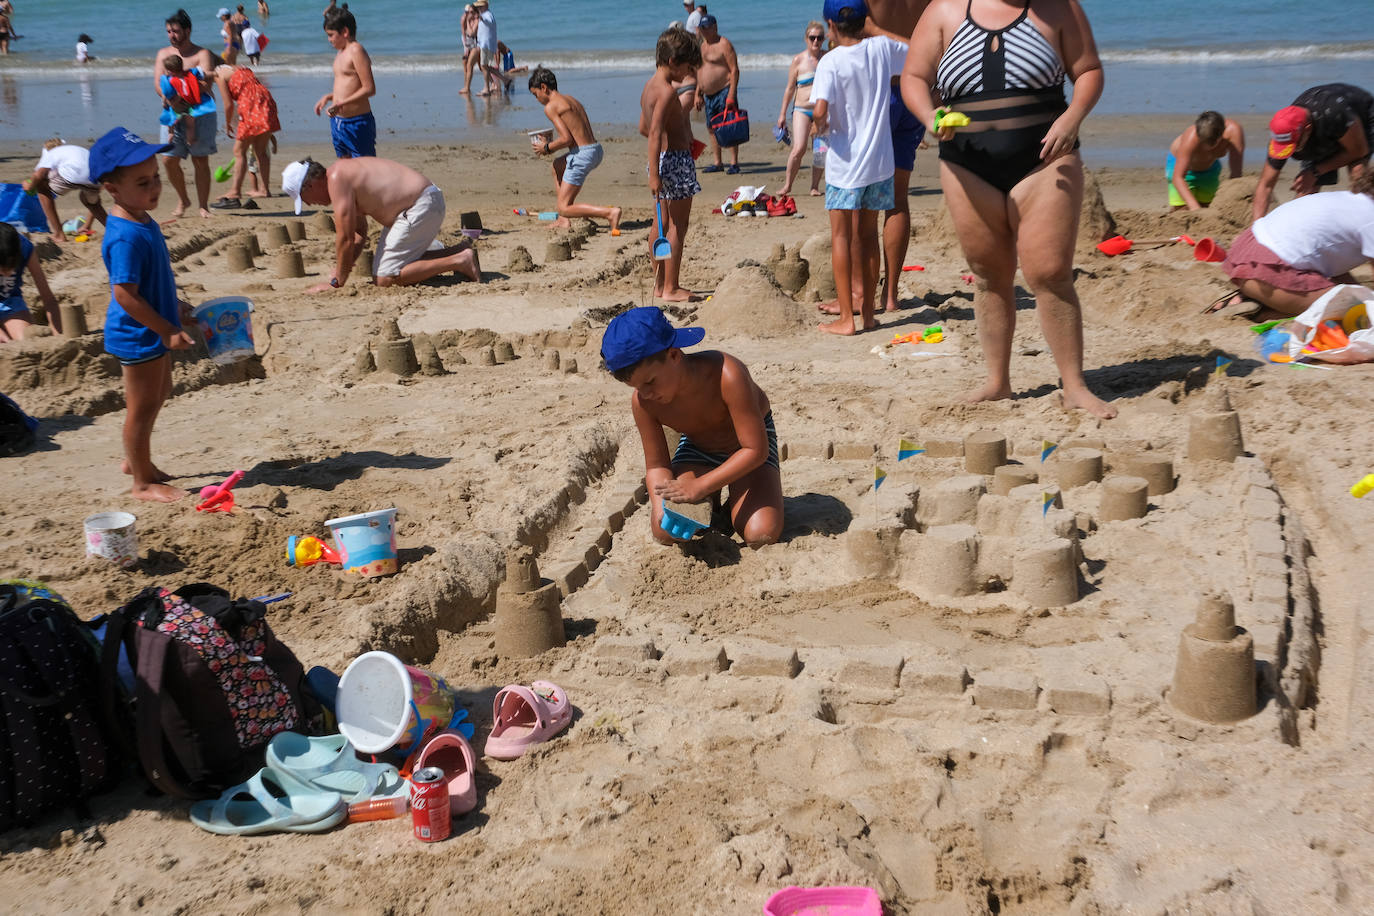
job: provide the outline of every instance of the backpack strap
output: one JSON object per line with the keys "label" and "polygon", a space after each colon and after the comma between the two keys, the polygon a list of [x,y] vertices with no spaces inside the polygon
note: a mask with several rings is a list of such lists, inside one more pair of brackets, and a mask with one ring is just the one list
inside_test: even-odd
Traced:
{"label": "backpack strap", "polygon": [[162,702],[166,697],[161,690],[167,655],[172,649],[171,640],[149,640],[144,642],[149,651],[142,653],[137,661],[136,678],[136,738],[138,753],[146,774],[154,786],[166,794],[183,797],[193,797],[192,793],[177,780],[167,764],[162,729]]}

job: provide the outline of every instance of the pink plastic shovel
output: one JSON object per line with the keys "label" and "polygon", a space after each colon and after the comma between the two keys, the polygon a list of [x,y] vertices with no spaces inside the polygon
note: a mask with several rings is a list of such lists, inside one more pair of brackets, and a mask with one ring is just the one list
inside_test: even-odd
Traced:
{"label": "pink plastic shovel", "polygon": [[771,896],[763,907],[764,916],[882,916],[882,905],[879,896],[872,888],[857,886],[841,886],[809,888],[794,887],[783,888]]}

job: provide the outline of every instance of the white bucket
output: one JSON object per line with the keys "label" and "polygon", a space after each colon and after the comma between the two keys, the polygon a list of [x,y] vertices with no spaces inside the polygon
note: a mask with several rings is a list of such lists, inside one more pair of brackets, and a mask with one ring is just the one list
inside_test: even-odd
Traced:
{"label": "white bucket", "polygon": [[126,512],[105,512],[86,517],[83,525],[87,555],[102,558],[125,568],[133,567],[138,561],[136,526],[136,516]]}
{"label": "white bucket", "polygon": [[344,571],[357,573],[365,577],[378,577],[394,574],[398,569],[398,556],[395,537],[395,517],[398,509],[392,508],[327,520],[325,524],[331,532],[335,546],[341,557]]}
{"label": "white bucket", "polygon": [[432,726],[447,727],[457,710],[457,696],[441,677],[423,669],[406,665],[390,653],[374,651],[361,655],[348,666],[338,683],[335,709],[340,731],[360,752],[374,754],[383,753],[401,744],[414,745]]}

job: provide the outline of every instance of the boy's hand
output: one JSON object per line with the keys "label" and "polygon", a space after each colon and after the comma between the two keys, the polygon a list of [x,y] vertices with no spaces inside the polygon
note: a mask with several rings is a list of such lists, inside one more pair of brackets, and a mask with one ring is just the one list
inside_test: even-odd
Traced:
{"label": "boy's hand", "polygon": [[709,493],[701,492],[701,488],[695,480],[687,481],[675,478],[655,484],[655,492],[663,500],[678,503],[697,503],[703,501]]}
{"label": "boy's hand", "polygon": [[661,186],[661,181],[659,175],[651,172],[648,179],[649,189],[653,198],[657,200],[660,196]]}
{"label": "boy's hand", "polygon": [[190,336],[180,329],[176,329],[172,333],[161,335],[163,345],[170,350],[180,350],[189,349],[194,346],[194,342]]}
{"label": "boy's hand", "polygon": [[310,287],[306,291],[307,294],[313,294],[331,291],[335,288],[328,282],[323,282]]}
{"label": "boy's hand", "polygon": [[325,95],[315,104],[314,111],[317,116],[321,114],[332,97],[332,95]]}

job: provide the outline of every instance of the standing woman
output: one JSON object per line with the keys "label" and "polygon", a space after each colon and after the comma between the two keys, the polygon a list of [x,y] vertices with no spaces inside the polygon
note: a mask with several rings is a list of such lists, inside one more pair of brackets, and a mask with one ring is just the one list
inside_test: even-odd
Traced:
{"label": "standing woman", "polygon": [[470,86],[474,70],[480,58],[480,51],[476,40],[479,17],[473,4],[467,3],[464,8],[460,23],[463,51],[463,60],[464,82],[460,94],[470,94]]}
{"label": "standing woman", "polygon": [[262,182],[262,191],[249,194],[254,197],[270,197],[270,147],[275,145],[274,134],[281,129],[274,97],[249,67],[222,65],[214,71],[225,105],[224,121],[226,135],[234,140],[235,161],[232,190],[211,206],[217,209],[230,209],[241,207],[242,186],[247,172],[247,154],[251,147]]}
{"label": "standing woman", "polygon": [[[1059,371],[1064,407],[1111,419],[1118,411],[1090,392],[1083,377],[1082,313],[1073,281],[1073,257],[1083,190],[1083,169],[1078,150],[1078,128],[1101,96],[1104,80],[1091,29],[1078,0],[932,0],[913,32],[901,86],[904,103],[940,141],[941,184],[963,252],[979,281],[975,309],[981,347],[987,364],[987,381],[969,395],[970,402],[1012,397],[1009,371],[1016,312],[1014,282],[1018,264],[1036,299],[1041,326]],[[935,129],[935,98],[943,108],[964,113],[972,121],[967,127]],[[1073,85],[1072,104],[1065,103],[1063,85],[1066,75]]]}
{"label": "standing woman", "polygon": [[[811,99],[811,86],[814,80],[817,63],[825,52],[826,25],[812,20],[805,29],[806,49],[794,56],[790,67],[777,126],[785,129],[790,119],[792,143],[788,159],[785,183],[780,195],[789,195],[807,149],[811,147],[814,104]],[[823,168],[817,168],[813,158],[811,182],[811,195],[819,195],[819,183]]]}

